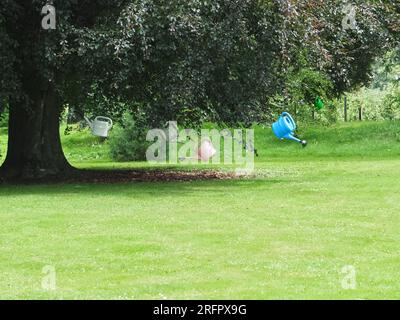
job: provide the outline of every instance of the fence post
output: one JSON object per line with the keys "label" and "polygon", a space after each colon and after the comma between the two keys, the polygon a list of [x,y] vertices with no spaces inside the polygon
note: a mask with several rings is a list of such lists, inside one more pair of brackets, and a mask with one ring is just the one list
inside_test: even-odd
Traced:
{"label": "fence post", "polygon": [[347,121],[347,96],[344,96],[344,119],[346,123]]}
{"label": "fence post", "polygon": [[362,106],[360,106],[359,109],[359,121],[362,121]]}

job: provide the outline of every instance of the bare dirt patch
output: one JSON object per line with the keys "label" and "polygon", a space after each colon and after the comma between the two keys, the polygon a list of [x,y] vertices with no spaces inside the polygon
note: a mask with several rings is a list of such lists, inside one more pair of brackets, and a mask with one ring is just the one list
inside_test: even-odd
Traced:
{"label": "bare dirt patch", "polygon": [[37,178],[33,180],[3,181],[3,182],[23,184],[41,184],[48,183],[52,184],[79,183],[94,183],[113,184],[120,183],[143,182],[169,182],[213,180],[235,179],[235,174],[231,172],[227,172],[212,170],[189,170],[185,171],[179,170],[85,170],[81,170],[74,170],[63,175],[41,178]]}

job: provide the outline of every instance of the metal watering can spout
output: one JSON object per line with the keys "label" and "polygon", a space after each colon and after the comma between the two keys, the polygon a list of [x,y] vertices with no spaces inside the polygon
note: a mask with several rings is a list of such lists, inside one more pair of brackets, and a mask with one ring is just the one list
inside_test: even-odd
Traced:
{"label": "metal watering can spout", "polygon": [[93,123],[88,117],[84,116],[84,120],[87,122],[88,126],[92,129],[93,127]]}
{"label": "metal watering can spout", "polygon": [[291,140],[301,143],[301,140],[297,138],[292,134],[288,134],[284,136],[284,139]]}
{"label": "metal watering can spout", "polygon": [[306,140],[301,140],[292,134],[289,134],[283,138],[285,139],[292,140],[301,144],[302,144],[303,147],[306,147],[308,143]]}

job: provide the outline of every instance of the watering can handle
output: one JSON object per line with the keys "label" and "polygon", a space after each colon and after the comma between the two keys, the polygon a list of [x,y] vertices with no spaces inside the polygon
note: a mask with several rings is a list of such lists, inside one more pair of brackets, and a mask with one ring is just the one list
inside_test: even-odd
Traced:
{"label": "watering can handle", "polygon": [[281,116],[283,117],[287,117],[292,124],[293,124],[294,130],[296,129],[296,124],[292,116],[287,112],[283,112]]}
{"label": "watering can handle", "polygon": [[92,127],[92,121],[90,121],[90,119],[86,116],[84,116],[85,121],[86,121],[90,128]]}
{"label": "watering can handle", "polygon": [[107,117],[99,116],[94,119],[96,120],[100,119],[107,120],[109,123],[109,129],[111,129],[113,125],[113,123],[112,119],[111,119]]}

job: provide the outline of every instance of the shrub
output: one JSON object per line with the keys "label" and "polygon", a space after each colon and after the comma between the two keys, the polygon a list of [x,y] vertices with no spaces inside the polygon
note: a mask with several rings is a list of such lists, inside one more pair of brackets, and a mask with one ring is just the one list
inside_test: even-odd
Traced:
{"label": "shrub", "polygon": [[5,103],[5,102],[0,100],[0,128],[8,127],[8,117],[9,119],[8,107]]}
{"label": "shrub", "polygon": [[[363,120],[379,121],[385,119],[382,115],[382,110],[383,102],[386,92],[379,89],[374,89],[364,87],[357,91],[347,94],[347,111],[349,120],[358,120],[358,111],[361,106],[362,110],[362,116]],[[344,102],[342,99],[340,107],[340,118],[343,119],[344,115],[343,108]]]}
{"label": "shrub", "polygon": [[148,120],[145,114],[139,112],[133,115],[128,113],[125,113],[122,118],[121,125],[116,127],[110,139],[110,147],[111,157],[116,161],[144,161],[146,158],[146,150],[151,144],[151,142],[146,141],[146,136],[149,129],[148,124]]}
{"label": "shrub", "polygon": [[385,97],[383,106],[382,115],[385,119],[391,120],[395,120],[400,119],[400,88],[395,88],[392,92]]}
{"label": "shrub", "polygon": [[[329,77],[329,76],[319,71],[313,70],[309,68],[303,68],[299,70],[291,72],[289,76],[286,80],[286,88],[284,93],[283,91],[284,100],[279,103],[287,111],[291,112],[298,119],[304,122],[319,120],[320,121],[326,122],[322,112],[317,112],[314,105],[315,99],[317,96],[322,97],[326,104],[333,96],[333,83]],[[316,119],[312,119],[314,114]],[[318,117],[317,114],[321,114]]]}
{"label": "shrub", "polygon": [[337,100],[333,100],[326,104],[326,106],[322,111],[323,116],[325,120],[326,124],[333,124],[337,122],[339,117],[339,113],[338,110],[340,107],[340,102]]}
{"label": "shrub", "polygon": [[8,113],[3,113],[5,114],[0,115],[0,128],[4,128],[8,127]]}

